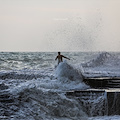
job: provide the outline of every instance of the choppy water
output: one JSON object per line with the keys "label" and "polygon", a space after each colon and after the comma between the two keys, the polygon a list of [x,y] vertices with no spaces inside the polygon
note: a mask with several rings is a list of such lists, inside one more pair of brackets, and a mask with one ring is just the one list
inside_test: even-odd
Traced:
{"label": "choppy water", "polygon": [[[101,120],[99,119],[108,120],[119,120],[120,116],[101,116],[100,112],[100,116],[91,117],[95,110],[93,105],[91,109],[92,113],[90,116],[85,110],[78,100],[74,98],[69,98],[65,96],[66,91],[77,89],[77,90],[91,88],[83,82],[83,76],[120,76],[119,72],[120,70],[120,53],[112,53],[102,52],[104,53],[96,52],[71,52],[61,53],[63,54],[72,60],[66,60],[58,66],[56,67],[57,63],[58,62],[54,60],[58,53],[50,52],[31,52],[27,53],[11,52],[0,52],[0,90],[1,88],[0,95],[0,119],[15,120],[73,120]],[[99,100],[104,99],[101,95],[97,100],[92,100],[97,104],[99,104]]]}

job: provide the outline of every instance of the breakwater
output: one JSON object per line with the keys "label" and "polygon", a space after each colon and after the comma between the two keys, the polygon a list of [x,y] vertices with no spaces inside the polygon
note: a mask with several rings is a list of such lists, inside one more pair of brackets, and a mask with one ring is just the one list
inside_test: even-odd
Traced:
{"label": "breakwater", "polygon": [[83,81],[92,88],[104,88],[102,89],[107,88],[120,88],[120,77],[84,77],[84,80]]}
{"label": "breakwater", "polygon": [[85,90],[71,91],[66,92],[66,95],[69,97],[75,97],[79,102],[82,106],[84,111],[89,115],[87,116],[96,116],[113,115],[120,115],[120,90],[118,89],[89,89]]}

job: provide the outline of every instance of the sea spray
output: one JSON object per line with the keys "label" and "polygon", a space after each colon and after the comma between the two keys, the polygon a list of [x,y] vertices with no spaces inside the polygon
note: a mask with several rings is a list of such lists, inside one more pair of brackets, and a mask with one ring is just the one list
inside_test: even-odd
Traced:
{"label": "sea spray", "polygon": [[82,79],[82,75],[80,71],[78,71],[70,65],[65,61],[61,63],[57,66],[56,72],[56,76],[59,77],[63,77],[67,78],[72,81],[75,80],[77,81],[78,80],[82,82],[83,78]]}
{"label": "sea spray", "polygon": [[[33,119],[37,120],[38,119],[42,120],[46,119],[50,120],[54,119],[58,120],[56,119],[63,120],[61,119],[72,120],[70,119],[79,120],[84,120],[88,119],[86,118],[87,116],[85,112],[83,112],[82,108],[78,101],[75,99],[74,98],[72,99],[66,97],[64,92],[56,92],[51,90],[45,91],[41,88],[40,88],[34,84],[35,85],[31,85],[30,81],[29,84],[23,83],[25,84],[20,85],[19,89],[18,90],[16,86],[16,90],[12,91],[11,90],[11,94],[13,91],[13,97],[14,95],[16,100],[18,104],[18,100],[19,102],[19,109],[16,113],[15,111],[15,116],[16,116],[18,120],[20,118],[25,119]],[[34,81],[34,83],[37,82],[38,85],[38,82],[36,81]],[[17,99],[16,97],[17,95]]]}
{"label": "sea spray", "polygon": [[58,80],[59,81],[64,85],[69,85],[69,88],[76,89],[85,89],[90,87],[86,85],[83,81],[83,77],[81,71],[77,69],[71,65],[70,66],[67,62],[63,62],[59,64],[56,69],[55,74],[55,75]]}
{"label": "sea spray", "polygon": [[95,58],[87,62],[82,64],[83,67],[105,67],[103,66],[108,67],[115,67],[119,66],[120,68],[120,59],[117,55],[106,52],[101,52],[103,53],[97,54],[99,55]]}
{"label": "sea spray", "polygon": [[82,63],[82,66],[84,70],[84,76],[89,77],[100,77],[100,76],[104,77],[111,76],[111,77],[114,76],[119,76],[120,66],[120,59],[118,55],[111,53],[105,52],[103,52],[99,54],[98,53],[97,57],[96,57],[85,63]]}
{"label": "sea spray", "polygon": [[[74,97],[68,98],[65,95],[66,91],[87,89],[85,88],[89,87],[83,83],[83,81],[81,73],[81,69],[78,65],[82,63],[86,64],[89,62],[89,66],[82,66],[82,74],[87,75],[94,77],[94,73],[103,73],[98,75],[103,77],[103,74],[110,76],[120,76],[119,72],[120,70],[120,53],[107,53],[111,55],[99,55],[105,53],[100,53],[94,52],[96,53],[86,52],[78,52],[66,53],[69,58],[72,57],[76,59],[70,60],[68,66],[67,70],[62,69],[66,66],[61,67],[59,66],[54,70],[55,63],[54,59],[57,53],[38,53],[40,52],[32,53],[11,53],[1,52],[0,54],[1,58],[0,63],[0,84],[6,90],[1,90],[0,93],[1,97],[0,98],[1,100],[6,99],[0,103],[0,119],[3,120],[61,120],[85,120],[90,118],[90,120],[119,120],[120,116],[108,116],[100,117],[102,116],[90,117],[86,117],[88,112],[79,100]],[[94,112],[94,104],[95,106],[99,105],[99,101],[104,102],[106,94],[100,97],[96,97],[90,102],[89,106],[91,103],[93,106],[92,116]],[[93,65],[94,63],[93,59],[95,60],[101,58],[98,56],[104,56],[103,62],[99,62],[101,63],[96,65],[98,66]],[[98,107],[99,115],[101,115],[101,108]],[[64,61],[62,64],[65,65]],[[90,62],[88,61],[92,61],[92,64]],[[66,73],[61,73],[64,71]],[[74,71],[76,72],[74,76]]]}
{"label": "sea spray", "polygon": [[[82,77],[81,73],[79,72],[74,68],[65,62],[64,62],[60,64],[55,71],[56,72],[54,73],[52,79],[50,74],[45,77],[42,77],[34,79],[21,83],[17,86],[15,88],[15,86],[10,90],[16,100],[18,107],[19,110],[16,111],[15,114],[14,118],[19,119],[29,119],[42,120],[46,119],[51,120],[53,119],[60,120],[64,119],[69,120],[73,119],[76,120],[86,120],[87,118],[87,116],[80,104],[79,101],[74,98],[67,98],[65,95],[65,91],[68,91],[72,89],[85,89],[85,87],[89,87],[83,83],[82,80],[83,80]],[[18,104],[19,102],[19,106]]]}
{"label": "sea spray", "polygon": [[107,115],[107,111],[108,107],[107,105],[106,92],[104,90],[89,89],[85,90],[75,91],[70,91],[65,94],[70,98],[74,98],[73,97],[77,99],[81,105],[83,110],[84,110],[89,117],[92,116],[102,116]]}

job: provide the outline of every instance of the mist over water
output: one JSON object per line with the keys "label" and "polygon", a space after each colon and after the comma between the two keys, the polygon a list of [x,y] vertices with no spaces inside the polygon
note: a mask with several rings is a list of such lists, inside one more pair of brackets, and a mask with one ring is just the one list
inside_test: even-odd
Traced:
{"label": "mist over water", "polygon": [[[48,46],[50,46],[50,50],[54,50],[71,51],[95,51],[99,49],[96,49],[100,47],[99,44],[100,37],[102,33],[103,32],[101,32],[103,28],[101,12],[100,14],[99,10],[94,13],[94,17],[88,17],[86,16],[85,18],[78,15],[77,14],[72,17],[68,17],[67,19],[63,20],[53,20],[55,21],[53,26],[54,26],[51,32],[48,32],[48,33],[45,39],[49,39]],[[47,38],[48,37],[50,38]]]}
{"label": "mist over water", "polygon": [[66,0],[62,1],[56,0],[48,1],[50,0],[40,1],[32,1],[34,0],[26,1],[18,1],[12,0],[12,2],[7,0],[5,1],[0,1],[0,9],[1,7],[0,16],[0,26],[1,24],[0,31],[1,34],[0,39],[1,43],[0,46],[0,51],[36,51],[59,51],[57,50],[64,51],[119,51],[120,41],[119,43],[120,35],[119,33],[120,29],[119,20],[120,22],[119,7],[120,1],[118,0],[112,1],[114,0],[99,0],[101,1],[93,0],[90,1],[86,0]]}

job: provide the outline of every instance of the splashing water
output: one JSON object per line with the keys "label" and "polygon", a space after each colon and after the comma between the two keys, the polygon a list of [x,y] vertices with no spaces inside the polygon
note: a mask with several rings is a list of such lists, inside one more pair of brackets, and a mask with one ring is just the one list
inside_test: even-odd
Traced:
{"label": "splashing water", "polygon": [[70,88],[73,89],[83,89],[90,88],[86,85],[85,84],[83,81],[83,77],[82,74],[80,70],[76,69],[67,63],[65,62],[61,62],[63,63],[60,63],[57,67],[55,72],[56,74],[57,79],[61,82],[62,82],[63,85],[65,86],[65,85],[69,87],[70,90]]}
{"label": "splashing water", "polygon": [[[117,71],[116,66],[119,66],[119,61],[120,55],[115,55],[108,53],[102,53],[98,55],[98,53],[65,53],[68,57],[72,56],[77,59],[69,62],[71,63],[63,62],[58,65],[56,69],[54,69],[55,64],[52,58],[57,55],[54,53],[18,53],[20,54],[12,53],[1,53],[2,58],[5,61],[0,60],[2,62],[1,66],[0,77],[0,85],[1,90],[0,95],[0,119],[3,120],[5,119],[10,120],[19,120],[23,119],[28,120],[81,120],[100,120],[100,118],[107,120],[120,118],[119,116],[106,117],[88,117],[87,112],[83,105],[81,104],[79,100],[73,97],[69,98],[65,96],[66,91],[77,90],[83,90],[89,88],[83,81],[83,75],[85,75],[86,70],[90,73],[95,73],[94,70],[103,70],[103,66],[106,71],[110,65],[114,68],[111,72],[114,73]],[[90,101],[88,100],[93,106],[98,105],[100,101],[104,101],[104,97],[99,96],[98,99],[94,99]],[[80,66],[82,62],[82,73]],[[94,116],[94,108],[92,112]],[[85,104],[87,102],[83,101]],[[93,58],[97,58],[93,60]]]}

